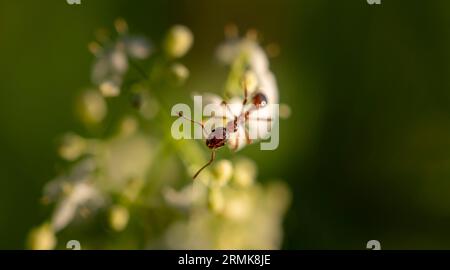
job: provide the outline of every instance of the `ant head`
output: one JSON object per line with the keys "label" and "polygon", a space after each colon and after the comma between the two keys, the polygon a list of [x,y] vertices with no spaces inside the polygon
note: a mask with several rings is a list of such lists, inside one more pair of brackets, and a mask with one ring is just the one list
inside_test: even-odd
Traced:
{"label": "ant head", "polygon": [[224,146],[228,139],[228,132],[226,128],[222,127],[218,127],[218,128],[213,129],[206,140],[206,144],[208,148],[212,149],[216,149],[221,147]]}
{"label": "ant head", "polygon": [[264,107],[266,106],[268,102],[267,101],[267,96],[260,92],[257,92],[252,98],[252,103],[258,108]]}

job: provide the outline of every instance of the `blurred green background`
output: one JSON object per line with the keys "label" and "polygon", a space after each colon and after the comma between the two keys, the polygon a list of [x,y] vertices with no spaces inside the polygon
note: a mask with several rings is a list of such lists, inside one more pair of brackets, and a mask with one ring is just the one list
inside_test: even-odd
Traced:
{"label": "blurred green background", "polygon": [[292,106],[292,116],[281,123],[281,138],[278,150],[261,152],[254,145],[243,152],[256,160],[259,166],[261,179],[276,177],[287,181],[294,195],[292,205],[285,221],[284,249],[365,249],[367,240],[378,239],[384,249],[450,249],[450,243],[450,17],[450,2],[443,0],[421,1],[382,1],[382,5],[370,6],[363,0],[341,1],[322,0],[248,1],[168,1],[82,0],[81,6],[69,5],[63,0],[31,1],[0,1],[0,249],[23,249],[28,229],[41,223],[47,212],[38,202],[44,183],[56,175],[56,138],[67,130],[82,132],[81,124],[76,121],[72,110],[74,98],[80,90],[90,85],[90,67],[93,56],[86,49],[97,27],[112,27],[113,20],[120,16],[127,20],[132,31],[145,34],[155,42],[160,41],[168,28],[175,23],[185,24],[193,30],[195,41],[193,49],[184,60],[192,73],[185,90],[173,99],[187,98],[190,91],[212,91],[222,86],[218,65],[213,59],[215,46],[223,40],[223,26],[231,21],[242,29],[255,28],[262,34],[264,42],[277,42],[281,48],[281,55],[272,60],[271,67],[278,79],[281,101]]}

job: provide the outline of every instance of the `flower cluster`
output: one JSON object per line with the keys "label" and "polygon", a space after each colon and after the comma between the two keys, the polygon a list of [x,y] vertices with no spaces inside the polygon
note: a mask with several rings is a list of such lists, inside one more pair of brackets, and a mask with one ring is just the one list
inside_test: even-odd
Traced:
{"label": "flower cluster", "polygon": [[[57,152],[65,164],[64,170],[44,187],[42,202],[51,209],[51,214],[38,226],[30,231],[27,246],[32,249],[47,249],[64,248],[67,240],[78,239],[83,249],[206,249],[280,249],[282,238],[282,221],[290,201],[290,190],[280,179],[263,186],[258,180],[258,168],[253,160],[242,156],[219,160],[193,181],[188,178],[206,161],[207,149],[195,141],[176,141],[168,133],[171,121],[164,110],[170,111],[165,100],[167,94],[180,89],[189,77],[189,69],[181,63],[181,58],[189,52],[194,40],[191,32],[186,26],[177,25],[170,28],[159,49],[145,37],[130,34],[127,23],[122,19],[115,21],[116,37],[111,37],[101,30],[96,41],[88,45],[95,58],[92,70],[92,86],[82,92],[75,102],[77,115],[86,128],[86,134],[80,135],[70,132],[62,136]],[[230,74],[225,85],[226,95],[237,96],[240,83],[244,77],[251,92],[259,86],[273,103],[278,101],[278,90],[274,75],[270,70],[266,53],[254,38],[248,35],[242,38],[236,36],[229,38],[218,48],[217,57],[224,63],[230,66]],[[111,122],[116,128],[111,131]]]}

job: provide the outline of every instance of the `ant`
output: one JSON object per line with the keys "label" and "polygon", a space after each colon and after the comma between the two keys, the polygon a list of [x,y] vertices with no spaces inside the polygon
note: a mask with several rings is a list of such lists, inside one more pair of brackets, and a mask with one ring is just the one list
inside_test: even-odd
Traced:
{"label": "ant", "polygon": [[[251,145],[252,141],[249,136],[249,132],[245,125],[250,120],[271,122],[272,118],[262,118],[250,119],[250,114],[266,106],[268,103],[266,95],[259,90],[252,95],[250,99],[251,103],[251,107],[247,109],[244,107],[248,104],[249,98],[246,83],[243,83],[244,93],[244,98],[242,102],[242,108],[239,115],[234,114],[229,107],[227,102],[223,100],[220,104],[221,106],[225,106],[227,110],[233,117],[232,119],[227,122],[225,126],[213,128],[206,139],[206,145],[211,151],[211,156],[209,161],[194,174],[193,179],[194,179],[207,167],[215,160],[216,154],[216,150],[222,147],[228,143],[230,143],[230,137],[232,134],[236,134],[235,141],[232,142],[233,146],[232,150],[236,151],[239,147],[239,137],[238,130],[241,125],[244,130],[246,143]],[[201,126],[204,132],[205,131],[205,127],[203,123],[195,121],[184,116],[180,110],[178,116]],[[228,119],[224,116],[220,116],[223,120]],[[211,117],[219,117],[214,115]]]}

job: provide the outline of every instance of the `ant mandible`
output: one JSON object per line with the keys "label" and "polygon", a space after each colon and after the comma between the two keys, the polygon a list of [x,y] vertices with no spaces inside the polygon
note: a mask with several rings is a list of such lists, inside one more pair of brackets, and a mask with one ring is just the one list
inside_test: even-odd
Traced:
{"label": "ant mandible", "polygon": [[[248,102],[248,91],[246,83],[243,83],[244,93],[244,98],[242,102],[242,109],[239,115],[235,115],[230,109],[226,101],[222,101],[220,105],[226,107],[229,113],[234,116],[224,127],[213,128],[206,139],[206,145],[211,151],[211,156],[209,161],[194,174],[193,179],[194,179],[207,167],[215,160],[216,154],[216,150],[222,147],[228,143],[230,138],[230,135],[237,132],[240,125],[244,127],[246,143],[251,145],[252,141],[248,135],[248,131],[245,124],[249,119],[251,113],[267,105],[267,96],[260,91],[256,91],[250,98],[252,106],[246,110],[244,109]],[[205,132],[204,124],[193,120],[184,116],[181,110],[178,114],[178,116],[201,126]],[[237,150],[239,146],[239,140],[237,139],[233,147],[233,150]],[[269,122],[273,120],[269,118],[266,119],[258,118],[255,120]]]}

